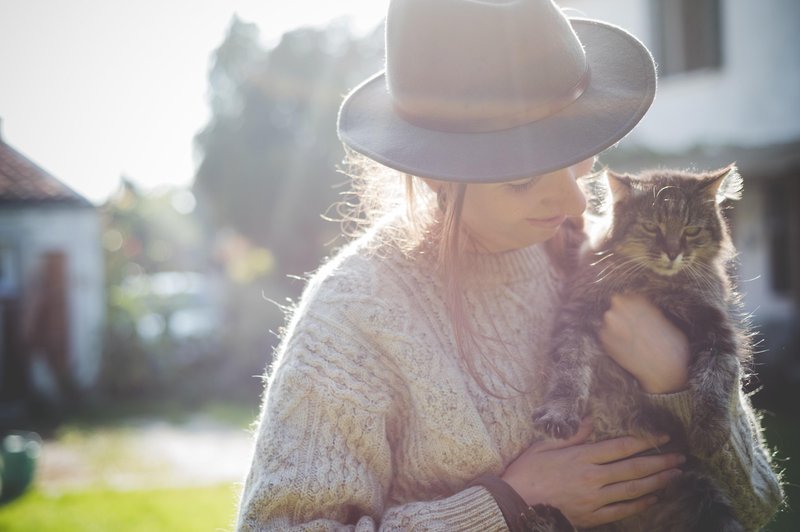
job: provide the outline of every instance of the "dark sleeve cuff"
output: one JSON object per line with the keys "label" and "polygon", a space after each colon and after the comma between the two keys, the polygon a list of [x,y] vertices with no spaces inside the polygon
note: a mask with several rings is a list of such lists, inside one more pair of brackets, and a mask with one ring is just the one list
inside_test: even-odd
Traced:
{"label": "dark sleeve cuff", "polygon": [[493,497],[502,513],[511,532],[530,532],[547,531],[572,532],[576,530],[557,508],[547,505],[539,505],[529,506],[515,490],[501,478],[494,476],[482,476],[471,482],[470,486],[480,486],[487,490]]}

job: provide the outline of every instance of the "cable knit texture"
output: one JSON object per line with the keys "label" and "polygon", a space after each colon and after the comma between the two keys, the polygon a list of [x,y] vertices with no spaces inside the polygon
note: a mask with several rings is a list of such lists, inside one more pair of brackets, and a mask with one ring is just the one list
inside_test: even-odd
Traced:
{"label": "cable knit texture", "polygon": [[[502,474],[507,464],[534,441],[531,415],[541,399],[535,370],[546,353],[559,298],[560,277],[540,245],[500,254],[469,256],[467,260],[465,304],[485,353],[497,371],[480,359],[475,360],[484,385],[502,397],[490,395],[472,378],[456,353],[453,332],[442,297],[444,290],[430,253],[403,254],[394,250],[368,251],[363,241],[355,241],[314,274],[291,318],[269,374],[255,444],[253,461],[241,498],[237,530],[418,530],[481,531],[508,530],[502,514],[491,495],[482,487],[466,487],[476,476]],[[736,413],[731,442],[712,463],[727,486],[742,521],[753,529],[765,524],[783,497],[759,437],[759,426],[745,397],[731,407]],[[689,397],[677,394],[652,398],[678,413],[688,423]]]}

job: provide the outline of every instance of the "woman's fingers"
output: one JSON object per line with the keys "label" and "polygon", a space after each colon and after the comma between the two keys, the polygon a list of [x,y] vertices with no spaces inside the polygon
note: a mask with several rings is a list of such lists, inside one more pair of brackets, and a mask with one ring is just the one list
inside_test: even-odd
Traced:
{"label": "woman's fingers", "polygon": [[529,504],[545,502],[559,508],[566,517],[577,526],[588,527],[610,522],[640,511],[648,506],[653,492],[666,486],[673,477],[680,462],[680,456],[672,453],[663,455],[635,456],[640,453],[666,443],[669,437],[623,437],[592,443],[585,443],[592,431],[591,418],[583,420],[576,435],[566,440],[545,440],[534,444],[508,466],[501,477]]}
{"label": "woman's fingers", "polygon": [[[615,483],[605,486],[599,490],[595,503],[588,512],[579,513],[573,524],[582,528],[587,528],[609,523],[628,517],[644,510],[657,501],[656,492],[666,487],[683,472],[678,469],[668,469],[646,477]],[[603,468],[609,466],[597,466]]]}
{"label": "woman's fingers", "polygon": [[588,457],[592,463],[599,464],[605,464],[633,456],[641,452],[663,445],[669,441],[669,436],[664,435],[647,438],[629,436],[606,440],[590,445],[588,451]]}
{"label": "woman's fingers", "polygon": [[626,501],[638,499],[651,494],[661,489],[666,487],[669,483],[682,474],[681,470],[677,469],[667,469],[646,477],[614,483],[601,488],[602,498],[610,503],[616,503],[620,501]]}
{"label": "woman's fingers", "polygon": [[632,480],[645,478],[663,471],[678,467],[685,462],[685,458],[682,454],[670,453],[631,458],[602,466],[604,478],[602,482],[606,485]]}

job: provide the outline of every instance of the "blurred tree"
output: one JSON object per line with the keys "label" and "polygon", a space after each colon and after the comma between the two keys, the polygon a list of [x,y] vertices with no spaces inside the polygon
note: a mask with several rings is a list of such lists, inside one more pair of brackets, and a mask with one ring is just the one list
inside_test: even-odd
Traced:
{"label": "blurred tree", "polygon": [[165,310],[156,308],[153,297],[143,282],[132,286],[132,281],[144,281],[151,275],[161,272],[206,272],[211,262],[211,241],[194,212],[194,201],[190,191],[175,189],[153,194],[143,194],[127,179],[123,177],[119,189],[101,208],[103,223],[103,241],[106,263],[106,322],[105,349],[100,384],[100,392],[117,396],[154,391],[163,385],[168,373],[163,370],[176,348],[164,334],[155,335],[149,341],[142,337],[142,327],[149,323],[151,332]]}
{"label": "blurred tree", "polygon": [[346,22],[338,21],[323,29],[301,28],[285,34],[277,46],[267,52],[260,48],[257,28],[234,17],[224,41],[213,55],[209,78],[212,119],[195,139],[201,158],[194,186],[198,201],[207,205],[212,217],[220,227],[230,226],[254,242],[272,250],[280,274],[301,274],[316,267],[324,252],[324,245],[338,233],[338,227],[323,221],[320,215],[338,199],[336,185],[347,181],[335,168],[344,154],[335,132],[336,117],[343,94],[367,73],[378,69],[382,55],[382,31],[378,30],[364,39],[356,39],[350,34]]}
{"label": "blurred tree", "polygon": [[154,194],[144,194],[127,178],[123,176],[118,190],[102,207],[104,227],[103,243],[107,253],[107,267],[106,276],[111,286],[116,286],[127,276],[139,273],[150,274],[163,271],[186,270],[196,271],[205,269],[209,263],[209,239],[198,218],[193,216],[194,202],[191,192],[183,190],[168,190]]}
{"label": "blurred tree", "polygon": [[290,294],[282,287],[273,285],[274,259],[268,250],[255,244],[234,231],[209,227],[190,190],[172,189],[143,193],[124,177],[119,189],[102,208],[107,287],[105,349],[99,391],[104,398],[134,399],[145,396],[167,398],[194,405],[213,398],[254,400],[262,386],[253,376],[262,372],[275,339],[270,329],[277,330],[284,320],[280,306],[264,301],[266,292],[272,300],[285,300]]}

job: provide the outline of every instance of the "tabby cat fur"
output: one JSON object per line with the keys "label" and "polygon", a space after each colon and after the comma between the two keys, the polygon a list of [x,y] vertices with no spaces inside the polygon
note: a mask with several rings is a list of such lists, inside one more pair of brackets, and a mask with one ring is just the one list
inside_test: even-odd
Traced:
{"label": "tabby cat fur", "polygon": [[[634,176],[606,172],[613,202],[607,230],[589,252],[583,253],[570,281],[563,308],[559,314],[550,355],[543,406],[534,413],[534,426],[552,437],[564,439],[576,433],[580,420],[590,414],[594,424],[593,441],[631,434],[649,437],[664,432],[671,434],[670,449],[688,454],[683,474],[659,495],[659,502],[642,513],[595,530],[612,531],[741,531],[724,491],[704,470],[703,463],[729,439],[731,405],[738,397],[741,366],[747,362],[750,354],[744,321],[739,318],[737,299],[728,271],[734,251],[723,209],[728,200],[740,198],[741,179],[734,165],[707,174],[668,170],[650,171]],[[641,294],[657,306],[687,336],[691,355],[688,386],[692,399],[691,425],[687,432],[673,415],[651,403],[637,381],[602,351],[597,334],[613,294],[625,292]]]}

